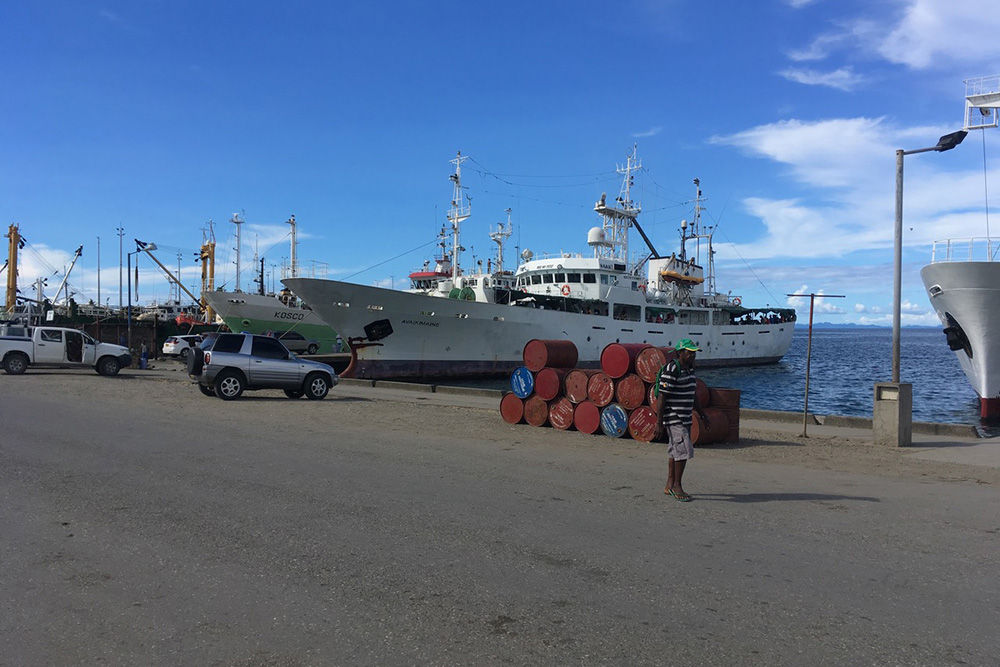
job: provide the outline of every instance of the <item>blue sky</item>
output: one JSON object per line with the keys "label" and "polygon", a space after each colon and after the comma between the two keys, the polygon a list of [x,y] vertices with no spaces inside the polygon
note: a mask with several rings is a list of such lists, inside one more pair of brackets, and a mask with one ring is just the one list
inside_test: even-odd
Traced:
{"label": "blue sky", "polygon": [[[201,269],[192,261],[210,219],[218,242],[217,282],[235,287],[234,211],[245,218],[242,287],[249,290],[255,248],[264,254],[269,273],[288,256],[288,216],[297,216],[300,258],[327,263],[331,278],[403,288],[408,274],[430,258],[452,194],[448,176],[457,150],[472,158],[462,168],[474,212],[463,228],[464,265],[493,255],[488,233],[511,209],[515,232],[505,252],[588,252],[585,233],[598,222],[592,207],[603,191],[618,195],[616,167],[635,143],[643,166],[632,195],[644,207],[640,221],[661,253],[676,249],[679,221],[691,217],[694,177],[707,197],[704,222],[716,225],[718,288],[741,295],[745,305],[785,305],[788,293],[809,292],[846,295],[818,301],[818,321],[888,324],[891,320],[895,150],[926,147],[963,125],[964,79],[1000,74],[1000,14],[990,2],[801,0],[703,3],[662,0],[473,3],[92,1],[4,3],[0,9],[0,82],[5,100],[0,139],[0,225],[18,224],[29,245],[22,254],[19,285],[30,296],[36,276],[47,277],[51,296],[78,245],[85,248],[68,281],[78,301],[96,300],[99,236],[102,302],[119,303],[119,226],[129,252],[135,238],[157,244],[160,261],[176,269],[180,253],[183,282],[196,293]],[[936,239],[987,235],[985,184],[998,184],[1000,131],[974,131],[957,150],[908,156],[905,167],[903,324],[937,324],[918,277]],[[141,258],[139,302],[167,299],[171,288],[147,258]]]}

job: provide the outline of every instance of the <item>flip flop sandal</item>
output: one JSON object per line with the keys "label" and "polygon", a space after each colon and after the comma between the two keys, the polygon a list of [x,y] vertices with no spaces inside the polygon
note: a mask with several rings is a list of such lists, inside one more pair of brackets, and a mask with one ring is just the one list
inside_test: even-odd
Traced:
{"label": "flip flop sandal", "polygon": [[671,492],[670,496],[671,495],[677,500],[681,502],[690,502],[693,498],[688,494],[683,492],[681,493],[675,493]]}

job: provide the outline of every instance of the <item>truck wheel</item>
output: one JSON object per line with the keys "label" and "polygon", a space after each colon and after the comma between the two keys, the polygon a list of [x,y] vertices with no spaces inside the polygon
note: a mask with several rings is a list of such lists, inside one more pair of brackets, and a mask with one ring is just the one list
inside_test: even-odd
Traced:
{"label": "truck wheel", "polygon": [[300,399],[303,395],[303,390],[297,390],[285,389],[284,392],[287,397],[291,399]]}
{"label": "truck wheel", "polygon": [[304,385],[305,394],[309,400],[321,400],[328,394],[329,388],[329,380],[320,373],[314,373],[307,376]]}
{"label": "truck wheel", "polygon": [[199,383],[198,386],[199,390],[206,396],[215,397],[215,390],[209,386],[203,385]]}
{"label": "truck wheel", "polygon": [[97,372],[102,375],[110,377],[117,375],[120,369],[120,363],[115,357],[104,357],[99,359],[96,368]]}
{"label": "truck wheel", "polygon": [[3,368],[5,373],[13,375],[22,374],[26,371],[29,362],[26,356],[20,353],[11,353],[4,358],[3,363]]}
{"label": "truck wheel", "polygon": [[318,345],[314,344],[310,344],[307,349],[307,354],[311,355],[315,355],[318,351]]}
{"label": "truck wheel", "polygon": [[238,372],[227,370],[221,372],[217,377],[215,383],[215,395],[224,400],[235,400],[241,396],[245,388],[243,379]]}

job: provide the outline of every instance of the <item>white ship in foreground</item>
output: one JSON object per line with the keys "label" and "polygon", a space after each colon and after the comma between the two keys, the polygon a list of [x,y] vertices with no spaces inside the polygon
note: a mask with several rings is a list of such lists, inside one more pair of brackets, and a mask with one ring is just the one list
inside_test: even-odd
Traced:
{"label": "white ship in foreground", "polygon": [[[931,263],[921,270],[921,277],[932,305],[943,325],[949,347],[954,351],[964,373],[980,399],[980,416],[984,419],[1000,419],[1000,262],[995,261],[1000,248],[1000,242],[987,237],[943,240],[934,243]],[[1000,114],[1000,75],[966,80],[965,130],[996,128]]]}
{"label": "white ship in foreground", "polygon": [[[307,303],[319,317],[346,338],[353,358],[343,377],[386,378],[433,378],[467,376],[505,375],[521,364],[524,345],[531,339],[569,339],[578,346],[580,367],[598,367],[601,350],[609,343],[644,343],[670,347],[682,338],[691,338],[702,348],[698,362],[703,366],[767,364],[779,361],[789,348],[794,330],[794,309],[743,308],[740,297],[715,291],[710,233],[703,234],[700,222],[701,192],[698,188],[692,225],[682,222],[680,253],[659,257],[637,223],[640,206],[629,196],[633,173],[640,167],[633,153],[619,172],[625,177],[616,207],[608,205],[604,194],[594,207],[602,222],[587,233],[593,257],[565,253],[537,259],[527,250],[513,277],[513,286],[495,285],[490,276],[463,277],[456,266],[450,294],[470,286],[477,294],[476,300],[443,297],[444,288],[428,294],[399,291],[330,280],[291,278],[282,282]],[[629,265],[629,232],[635,226],[650,247],[650,255],[636,266]],[[457,236],[458,221],[463,219],[463,199],[456,195],[448,217]],[[708,274],[688,251],[706,241]],[[453,178],[460,193],[459,170]]]}

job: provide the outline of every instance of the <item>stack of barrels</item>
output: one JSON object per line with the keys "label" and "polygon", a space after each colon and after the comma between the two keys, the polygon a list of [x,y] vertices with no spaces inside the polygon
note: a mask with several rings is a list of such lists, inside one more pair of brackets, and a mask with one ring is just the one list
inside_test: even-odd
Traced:
{"label": "stack of barrels", "polygon": [[[657,376],[661,367],[676,356],[675,349],[642,344],[611,343],[601,353],[600,370],[577,368],[578,352],[571,340],[532,340],[526,344],[523,353],[524,366],[518,368],[511,374],[511,392],[503,395],[499,412],[505,421],[512,424],[526,422],[534,426],[550,425],[561,430],[573,429],[589,434],[600,433],[617,438],[629,434],[634,440],[653,442],[656,432],[655,393]],[[736,442],[739,437],[739,390],[709,388],[699,378],[697,389],[699,404],[704,407],[708,420],[707,426],[697,414],[693,414],[692,441],[700,445],[716,442]]]}

